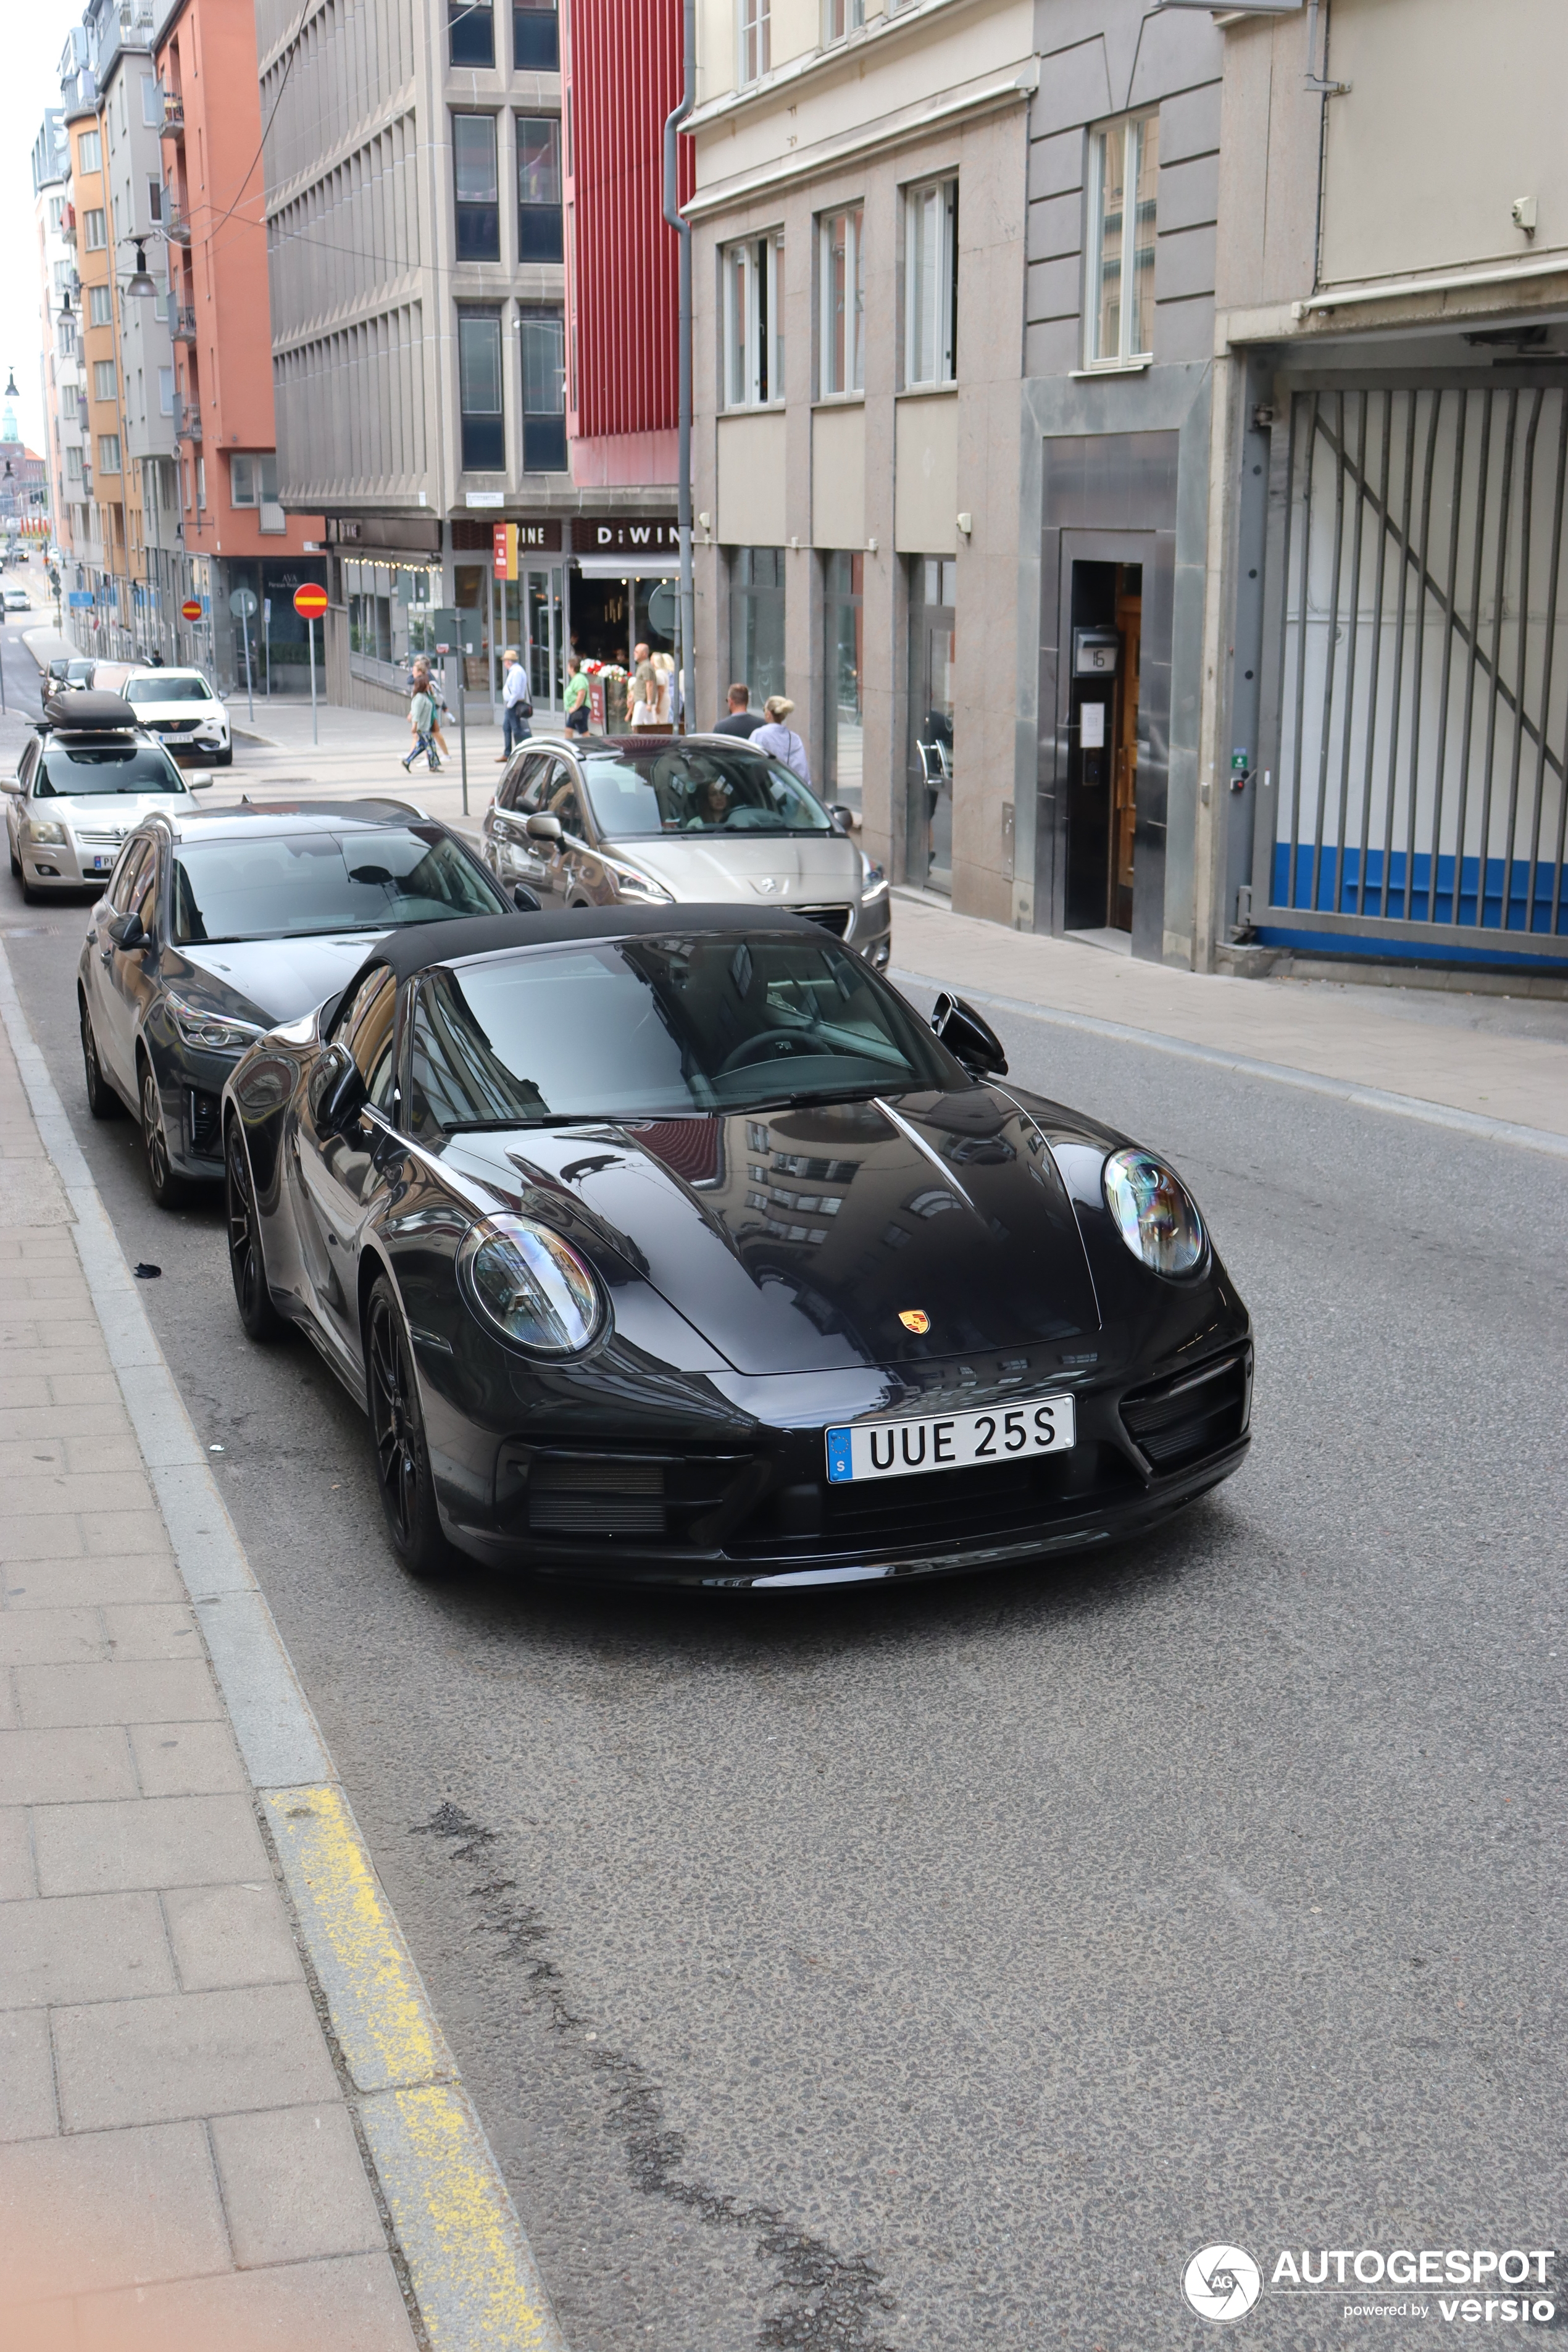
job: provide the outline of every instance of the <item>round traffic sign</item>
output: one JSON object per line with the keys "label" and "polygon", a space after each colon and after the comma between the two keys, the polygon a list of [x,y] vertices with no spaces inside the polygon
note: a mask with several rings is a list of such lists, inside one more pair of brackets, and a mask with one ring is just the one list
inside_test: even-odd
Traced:
{"label": "round traffic sign", "polygon": [[195,622],[202,617],[203,608],[201,603],[194,598],[188,598],[182,603],[181,609],[182,617],[188,622]]}
{"label": "round traffic sign", "polygon": [[243,585],[233,590],[229,598],[229,608],[234,617],[245,621],[254,617],[258,610],[258,601],[254,592]]}
{"label": "round traffic sign", "polygon": [[662,579],[648,593],[647,609],[649,626],[662,635],[673,637],[679,634],[679,583]]}
{"label": "round traffic sign", "polygon": [[317,583],[306,583],[296,589],[293,597],[294,609],[300,616],[310,620],[322,616],[328,608],[329,600],[325,589]]}

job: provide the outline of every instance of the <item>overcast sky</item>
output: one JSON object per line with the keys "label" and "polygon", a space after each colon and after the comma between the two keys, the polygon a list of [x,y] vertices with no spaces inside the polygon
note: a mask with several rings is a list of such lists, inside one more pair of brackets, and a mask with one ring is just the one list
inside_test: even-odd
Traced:
{"label": "overcast sky", "polygon": [[0,391],[5,383],[5,370],[14,368],[20,398],[15,403],[24,440],[41,452],[44,427],[40,383],[41,339],[37,248],[34,223],[30,156],[46,106],[59,103],[58,65],[71,24],[81,21],[81,0],[5,0],[4,72],[10,95],[7,134],[0,143]]}

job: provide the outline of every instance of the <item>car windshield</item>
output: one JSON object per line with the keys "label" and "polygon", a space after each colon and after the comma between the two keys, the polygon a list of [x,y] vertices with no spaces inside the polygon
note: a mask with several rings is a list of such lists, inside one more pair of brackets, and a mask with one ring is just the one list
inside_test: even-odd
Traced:
{"label": "car windshield", "polygon": [[51,740],[32,789],[34,798],[71,797],[116,793],[186,794],[188,786],[163,747],[117,739],[73,741],[57,735]]}
{"label": "car windshield", "polygon": [[355,931],[378,932],[421,922],[512,911],[508,901],[458,845],[433,825],[350,833],[272,835],[181,844],[174,866],[173,938],[181,944]]}
{"label": "car windshield", "polygon": [[421,982],[412,1031],[412,1117],[416,1133],[750,1109],[768,1103],[840,1099],[969,1085],[949,1053],[861,958],[826,940],[755,933],[747,939],[662,937],[512,952],[429,975]]}
{"label": "car windshield", "polygon": [[161,704],[208,700],[215,698],[205,680],[198,674],[163,673],[132,678],[123,689],[125,698],[133,704]]}
{"label": "car windshield", "polygon": [[788,769],[737,744],[731,749],[675,747],[646,752],[628,751],[584,761],[586,791],[599,831],[609,840],[684,833],[823,834],[833,829],[826,809]]}

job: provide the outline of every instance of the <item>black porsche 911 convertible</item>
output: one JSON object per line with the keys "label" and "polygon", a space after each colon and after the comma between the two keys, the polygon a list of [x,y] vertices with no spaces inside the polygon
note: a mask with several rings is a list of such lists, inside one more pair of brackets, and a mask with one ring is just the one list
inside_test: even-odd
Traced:
{"label": "black porsche 911 convertible", "polygon": [[232,1072],[223,1099],[230,1259],[241,1321],[257,1340],[298,1321],[369,1415],[391,1541],[410,1570],[438,1574],[458,1552],[550,1576],[722,1587],[805,1585],[975,1569],[1100,1545],[1145,1529],[1237,1468],[1248,1444],[1252,1327],[1191,1198],[1173,1171],[1120,1134],[1010,1085],[996,1036],[962,1000],[942,999],[929,1025],[873,969],[806,919],[695,907],[494,917],[391,934],[321,1012],[262,1037]]}

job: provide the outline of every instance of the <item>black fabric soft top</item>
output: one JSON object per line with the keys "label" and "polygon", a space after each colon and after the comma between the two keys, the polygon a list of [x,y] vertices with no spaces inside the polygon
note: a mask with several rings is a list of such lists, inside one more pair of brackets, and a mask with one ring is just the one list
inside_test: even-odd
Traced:
{"label": "black fabric soft top", "polygon": [[761,934],[770,932],[807,933],[825,942],[834,939],[820,925],[784,909],[757,910],[723,901],[712,904],[673,904],[666,908],[574,908],[561,911],[472,918],[414,924],[388,933],[367,956],[343,990],[341,1002],[349,1002],[370,970],[385,966],[400,982],[423,971],[510,949],[650,935],[684,937],[703,932]]}

